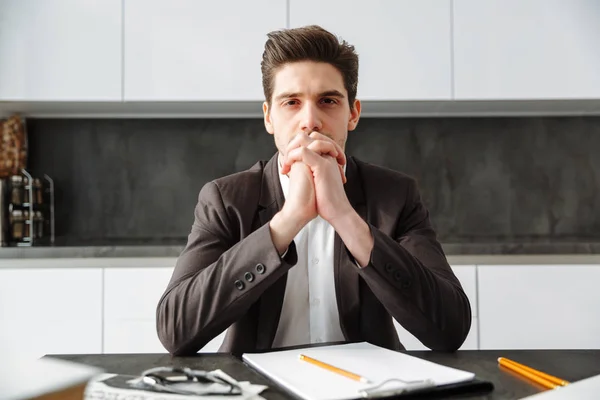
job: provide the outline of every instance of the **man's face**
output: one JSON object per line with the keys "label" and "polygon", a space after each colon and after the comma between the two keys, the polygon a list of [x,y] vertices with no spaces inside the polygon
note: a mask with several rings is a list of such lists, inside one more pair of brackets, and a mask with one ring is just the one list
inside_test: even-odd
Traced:
{"label": "man's face", "polygon": [[266,128],[269,133],[274,135],[276,146],[281,154],[285,155],[286,147],[296,134],[303,132],[309,134],[316,131],[331,138],[344,149],[348,132],[355,129],[360,115],[360,102],[355,99],[355,106],[351,111],[348,101],[348,94],[345,88],[342,75],[336,68],[327,63],[320,63],[309,61],[287,63],[276,72],[274,79],[274,87],[270,109],[266,101],[263,105],[264,119]]}

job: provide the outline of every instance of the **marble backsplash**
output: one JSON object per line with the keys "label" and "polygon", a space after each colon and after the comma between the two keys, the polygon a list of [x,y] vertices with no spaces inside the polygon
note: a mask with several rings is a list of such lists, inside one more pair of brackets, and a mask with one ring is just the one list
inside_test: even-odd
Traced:
{"label": "marble backsplash", "polygon": [[[600,239],[600,158],[595,155],[600,146],[600,117],[571,117],[557,118],[524,117],[520,118],[414,118],[362,119],[357,130],[349,134],[347,153],[361,159],[407,173],[417,178],[441,242],[459,249],[475,243],[518,250],[525,242],[551,247],[553,243],[594,246]],[[74,245],[98,242],[107,243],[184,243],[193,221],[193,211],[200,188],[209,180],[250,167],[259,159],[268,159],[275,151],[272,137],[266,133],[261,119],[29,119],[29,168],[34,174],[46,173],[54,178],[56,185],[57,244]]]}

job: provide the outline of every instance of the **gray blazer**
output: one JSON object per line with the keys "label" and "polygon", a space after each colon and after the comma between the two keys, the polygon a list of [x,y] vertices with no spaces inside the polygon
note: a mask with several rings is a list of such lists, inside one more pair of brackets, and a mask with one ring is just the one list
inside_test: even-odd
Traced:
{"label": "gray blazer", "polygon": [[[239,354],[271,348],[281,313],[288,271],[298,260],[293,241],[284,258],[280,257],[272,242],[268,222],[284,203],[275,154],[268,162],[260,161],[250,169],[212,181],[202,187],[195,210],[195,218],[186,246],[179,257],[171,279],[157,306],[157,333],[165,348],[173,355],[186,355],[195,353],[229,327],[220,351]],[[402,350],[393,322],[393,317],[426,346],[432,350],[454,351],[462,345],[470,329],[471,311],[469,301],[448,263],[429,220],[429,214],[421,200],[415,180],[401,173],[348,157],[345,191],[353,207],[368,224],[374,239],[374,246],[368,267],[359,269],[336,232],[334,250],[335,286],[341,329],[347,341],[366,341],[389,349]]]}

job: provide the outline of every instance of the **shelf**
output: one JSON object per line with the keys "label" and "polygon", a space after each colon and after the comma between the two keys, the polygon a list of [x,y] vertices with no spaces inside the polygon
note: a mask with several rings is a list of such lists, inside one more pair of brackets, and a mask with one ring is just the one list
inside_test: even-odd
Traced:
{"label": "shelf", "polygon": [[[0,117],[18,113],[25,117],[40,118],[263,118],[261,101],[181,102],[27,102],[0,102]],[[516,100],[477,100],[413,101],[409,100],[395,101],[367,100],[362,101],[362,116],[375,118],[386,117],[422,117],[511,116],[527,116],[550,115],[554,116],[581,115],[600,115],[600,99],[546,99]]]}

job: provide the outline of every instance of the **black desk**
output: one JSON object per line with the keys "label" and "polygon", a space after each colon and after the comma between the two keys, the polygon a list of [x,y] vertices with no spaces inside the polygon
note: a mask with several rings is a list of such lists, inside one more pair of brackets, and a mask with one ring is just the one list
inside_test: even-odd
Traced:
{"label": "black desk", "polygon": [[[496,387],[493,392],[485,396],[469,397],[469,399],[517,399],[546,390],[539,386],[506,370],[500,368],[497,363],[497,358],[503,356],[572,382],[600,374],[600,350],[516,350],[511,351],[461,351],[449,354],[424,351],[412,351],[406,353],[441,364],[475,373],[479,379],[492,381]],[[99,355],[55,355],[49,356],[100,367],[111,373],[136,375],[145,369],[157,366],[172,365],[185,366],[206,370],[221,369],[238,380],[248,380],[254,383],[267,385],[271,388],[261,395],[267,399],[272,400],[287,399],[291,398],[253,370],[249,370],[240,360],[228,354],[202,354],[192,357],[177,357],[173,358],[166,354],[101,354]]]}

